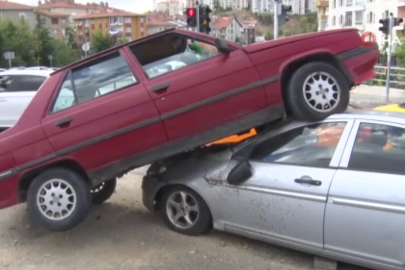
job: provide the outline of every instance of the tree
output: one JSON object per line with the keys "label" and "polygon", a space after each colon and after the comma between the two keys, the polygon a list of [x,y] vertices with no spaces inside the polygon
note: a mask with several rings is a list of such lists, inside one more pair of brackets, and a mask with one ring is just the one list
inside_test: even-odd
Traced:
{"label": "tree", "polygon": [[67,65],[79,59],[80,59],[81,53],[80,49],[76,48],[71,48],[69,44],[68,44],[63,41],[58,40],[54,40],[54,50],[53,61],[53,65],[59,67]]}
{"label": "tree", "polygon": [[50,36],[49,29],[46,28],[40,17],[40,15],[37,11],[36,16],[36,25],[33,32],[34,32],[34,43],[35,49],[34,47],[36,62],[37,60],[37,65],[48,65],[49,61],[48,59],[48,55],[53,55],[54,49],[53,44],[54,46],[53,38]]}
{"label": "tree", "polygon": [[14,22],[5,20],[0,20],[0,31],[2,38],[0,50],[1,50],[0,66],[8,66],[8,60],[2,58],[5,51],[13,51],[15,55],[15,59],[12,60],[12,65],[31,65],[35,63],[33,56],[33,51],[34,47],[33,44],[34,36],[32,32],[26,22],[22,21],[18,22]]}
{"label": "tree", "polygon": [[104,33],[100,31],[96,31],[92,36],[91,41],[91,46],[92,52],[97,53],[105,50],[113,46],[113,44],[111,36],[109,33]]}
{"label": "tree", "polygon": [[65,35],[67,38],[67,45],[71,48],[75,48],[79,47],[77,45],[75,36],[76,36],[75,30],[70,26],[67,26],[65,29]]}

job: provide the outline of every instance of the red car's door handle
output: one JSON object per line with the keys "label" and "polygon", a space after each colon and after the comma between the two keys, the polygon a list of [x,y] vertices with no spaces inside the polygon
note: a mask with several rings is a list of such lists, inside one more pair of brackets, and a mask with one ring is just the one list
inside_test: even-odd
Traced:
{"label": "red car's door handle", "polygon": [[163,83],[159,85],[154,86],[150,89],[154,92],[158,92],[168,89],[170,87],[170,83],[166,82],[167,83]]}
{"label": "red car's door handle", "polygon": [[73,120],[72,116],[68,116],[68,117],[63,118],[56,121],[55,124],[57,126],[62,126],[68,124]]}

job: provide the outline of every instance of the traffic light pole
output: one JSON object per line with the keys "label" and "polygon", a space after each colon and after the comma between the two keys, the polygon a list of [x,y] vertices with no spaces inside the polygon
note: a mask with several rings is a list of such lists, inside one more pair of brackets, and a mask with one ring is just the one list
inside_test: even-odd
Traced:
{"label": "traffic light pole", "polygon": [[278,1],[274,1],[274,5],[273,18],[274,29],[273,33],[274,39],[278,39],[279,28],[278,17],[278,11],[279,5]]}
{"label": "traffic light pole", "polygon": [[390,13],[389,20],[389,37],[388,52],[387,67],[386,86],[386,97],[385,102],[388,103],[389,101],[389,95],[390,81],[391,65],[392,47],[392,40],[393,32],[394,20],[393,13]]}
{"label": "traffic light pole", "polygon": [[199,32],[200,32],[200,14],[199,1],[197,1],[195,2],[196,12],[196,31]]}

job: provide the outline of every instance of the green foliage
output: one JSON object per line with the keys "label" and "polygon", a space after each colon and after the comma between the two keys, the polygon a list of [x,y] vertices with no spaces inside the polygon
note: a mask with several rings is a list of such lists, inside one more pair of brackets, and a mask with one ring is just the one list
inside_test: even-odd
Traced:
{"label": "green foliage", "polygon": [[126,41],[125,37],[118,37],[112,36],[108,33],[104,33],[100,31],[96,31],[92,36],[91,41],[91,49],[92,53],[97,53],[118,45],[126,43]]}
{"label": "green foliage", "polygon": [[273,40],[274,38],[274,37],[273,33],[269,32],[265,35],[265,39],[268,40]]}
{"label": "green foliage", "polygon": [[[397,64],[401,67],[405,67],[405,40],[403,37],[399,37],[401,43],[402,43],[401,45],[397,45],[395,50],[394,53],[394,54],[396,58]],[[386,42],[387,47],[388,46],[388,42]]]}
{"label": "green foliage", "polygon": [[91,48],[92,52],[97,53],[105,50],[113,46],[111,35],[108,33],[104,33],[100,31],[96,31],[92,36],[91,41]]}
{"label": "green foliage", "polygon": [[9,65],[8,60],[4,59],[3,54],[7,51],[13,51],[16,58],[11,60],[12,66],[33,66],[40,65],[49,66],[50,62],[47,55],[53,55],[53,66],[62,66],[70,63],[80,58],[80,53],[75,42],[75,37],[74,30],[70,28],[71,33],[67,35],[68,44],[66,44],[62,41],[55,40],[50,34],[49,30],[40,19],[38,14],[36,20],[36,25],[32,28],[23,20],[16,22],[5,20],[0,20],[0,67],[8,68]]}

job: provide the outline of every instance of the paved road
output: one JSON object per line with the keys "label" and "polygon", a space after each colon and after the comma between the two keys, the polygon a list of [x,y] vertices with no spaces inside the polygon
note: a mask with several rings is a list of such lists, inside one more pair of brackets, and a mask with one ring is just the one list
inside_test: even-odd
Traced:
{"label": "paved road", "polygon": [[[178,270],[201,269],[210,269],[233,270],[240,269],[307,270],[312,269],[313,256],[226,234],[215,232],[199,237],[189,237],[177,234],[166,229],[158,215],[149,212],[142,206],[140,186],[142,172],[134,171],[127,175],[120,181],[116,192],[110,201],[100,206],[94,207],[88,219],[78,227],[70,231],[61,233],[51,233],[38,228],[30,221],[25,205],[20,205],[0,212],[0,269],[27,270],[81,269],[98,270],[110,269],[119,270],[157,270],[174,269]],[[339,269],[359,269],[348,266],[343,266]]]}

